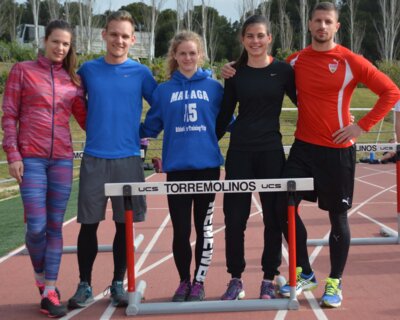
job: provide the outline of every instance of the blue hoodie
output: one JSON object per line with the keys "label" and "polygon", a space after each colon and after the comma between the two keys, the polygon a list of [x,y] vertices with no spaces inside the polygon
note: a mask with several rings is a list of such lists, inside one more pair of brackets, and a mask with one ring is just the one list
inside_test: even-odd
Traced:
{"label": "blue hoodie", "polygon": [[217,116],[219,112],[223,94],[223,87],[219,82],[211,78],[211,72],[199,68],[193,76],[189,79],[178,71],[174,72],[170,80],[159,85],[153,94],[152,100],[153,102],[140,129],[140,137],[155,137],[164,129],[162,156],[163,164],[163,170],[167,172],[185,170],[193,170],[219,167],[223,162],[223,158],[219,148],[215,130]]}

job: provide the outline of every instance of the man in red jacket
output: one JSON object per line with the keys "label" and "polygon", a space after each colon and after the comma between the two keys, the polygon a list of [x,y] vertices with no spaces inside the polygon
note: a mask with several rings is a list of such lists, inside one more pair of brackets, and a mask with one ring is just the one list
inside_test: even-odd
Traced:
{"label": "man in red jacket", "polygon": [[[342,300],[342,277],[348,254],[351,239],[346,210],[351,209],[353,196],[356,152],[354,144],[357,138],[364,132],[368,131],[390,111],[399,102],[400,92],[396,85],[384,74],[375,68],[369,61],[334,42],[334,37],[340,26],[338,19],[338,11],[334,4],[329,2],[320,2],[314,7],[309,23],[312,42],[310,46],[290,56],[287,60],[294,68],[298,98],[298,118],[294,143],[291,149],[284,172],[282,177],[314,177],[314,192],[299,193],[296,203],[298,207],[302,198],[311,201],[317,201],[320,209],[328,211],[331,225],[329,240],[331,268],[329,276],[326,281],[325,291],[320,304],[327,307],[340,307]],[[308,258],[307,247],[307,233],[300,216],[296,213],[297,294],[316,288],[317,282]],[[358,83],[362,83],[380,97],[371,110],[355,124],[350,121],[350,103],[351,97]],[[278,213],[286,212],[287,202],[286,196],[281,195],[278,204]],[[286,285],[281,288],[281,295],[290,296],[290,287]],[[283,229],[287,237],[287,224],[284,218]]]}

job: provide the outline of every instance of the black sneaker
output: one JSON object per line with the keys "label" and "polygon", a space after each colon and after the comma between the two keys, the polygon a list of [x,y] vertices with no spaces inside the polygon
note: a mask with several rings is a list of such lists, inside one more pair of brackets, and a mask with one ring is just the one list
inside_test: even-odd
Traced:
{"label": "black sneaker", "polygon": [[128,301],[127,294],[123,286],[123,282],[121,281],[113,281],[111,286],[110,287],[109,286],[110,290],[112,305],[115,307],[124,307],[128,305]]}
{"label": "black sneaker", "polygon": [[43,297],[41,301],[41,312],[52,318],[61,317],[67,314],[67,308],[63,305],[61,304],[57,294],[55,290],[51,290],[50,292],[49,290],[47,297]]}

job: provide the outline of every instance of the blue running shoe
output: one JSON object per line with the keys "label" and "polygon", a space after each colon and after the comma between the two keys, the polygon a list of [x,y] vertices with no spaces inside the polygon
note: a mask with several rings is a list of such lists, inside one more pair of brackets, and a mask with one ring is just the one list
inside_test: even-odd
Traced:
{"label": "blue running shoe", "polygon": [[91,302],[95,301],[94,300],[92,292],[92,289],[87,282],[79,282],[77,290],[73,297],[68,300],[68,308],[73,309],[78,308],[82,308],[88,306]]}
{"label": "blue running shoe", "polygon": [[335,308],[340,307],[343,299],[342,294],[342,283],[341,279],[329,278],[327,278],[326,281],[325,291],[322,297],[321,302],[321,306]]}
{"label": "blue running shoe", "polygon": [[124,307],[128,305],[128,298],[127,293],[124,288],[123,285],[123,281],[113,281],[111,286],[109,287],[110,291],[110,296],[112,304],[115,307]]}
{"label": "blue running shoe", "polygon": [[[313,271],[310,275],[306,275],[302,273],[302,268],[297,266],[296,271],[297,276],[296,281],[296,296],[300,295],[303,291],[307,291],[314,290],[318,285],[314,272]],[[290,297],[290,288],[289,281],[288,283],[280,288],[280,294],[285,297]]]}
{"label": "blue running shoe", "polygon": [[228,287],[226,291],[221,298],[221,300],[236,300],[243,299],[245,296],[245,292],[243,289],[243,284],[241,280],[242,279],[234,278],[232,279],[231,279],[228,285]]}

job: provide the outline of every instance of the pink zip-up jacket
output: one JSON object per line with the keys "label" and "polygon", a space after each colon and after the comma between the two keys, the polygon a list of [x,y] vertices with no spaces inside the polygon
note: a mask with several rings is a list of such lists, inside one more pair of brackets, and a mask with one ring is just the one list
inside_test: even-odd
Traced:
{"label": "pink zip-up jacket", "polygon": [[12,68],[6,83],[3,102],[2,128],[4,132],[3,143],[3,148],[7,155],[8,164],[29,157],[55,159],[73,159],[72,143],[69,122],[72,113],[83,130],[85,128],[86,114],[85,98],[83,89],[75,85],[61,63],[54,63],[40,55],[36,61],[28,61],[16,63]]}

